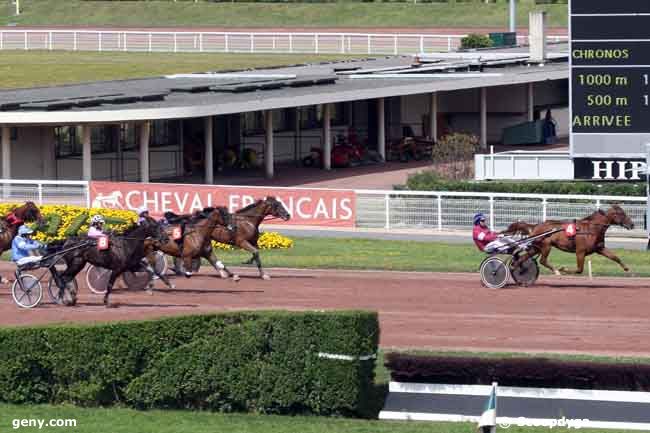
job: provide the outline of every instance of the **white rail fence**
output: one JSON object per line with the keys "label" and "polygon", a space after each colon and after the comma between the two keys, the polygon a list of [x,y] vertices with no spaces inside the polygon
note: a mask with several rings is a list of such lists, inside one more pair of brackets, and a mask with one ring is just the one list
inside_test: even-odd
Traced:
{"label": "white rail fence", "polygon": [[[83,30],[0,30],[0,50],[50,50],[95,51],[152,52],[210,52],[233,53],[292,53],[315,54],[412,54],[432,52],[447,52],[455,50],[460,46],[460,41],[465,35],[423,34],[322,33],[214,32],[190,32]],[[549,40],[557,42],[567,40],[567,36],[549,36]],[[520,36],[517,40],[521,43],[527,43],[527,36]]]}
{"label": "white rail fence", "polygon": [[[490,227],[499,230],[505,229],[510,223],[521,220],[531,223],[536,223],[548,219],[569,219],[585,217],[599,208],[604,210],[614,203],[620,204],[635,223],[635,234],[643,233],[645,228],[646,197],[640,197],[525,194],[456,192],[376,191],[372,190],[357,190],[357,227],[395,229],[421,229],[438,230],[471,228],[473,215],[482,211],[489,219]],[[612,231],[625,231],[625,229],[613,227]]]}
{"label": "white rail fence", "polygon": [[[499,230],[518,220],[534,223],[549,219],[566,219],[581,218],[600,208],[605,209],[614,203],[620,204],[635,223],[635,234],[645,233],[646,197],[521,194],[499,193],[395,191],[356,190],[356,226],[363,228],[446,230],[451,229],[471,229],[473,214],[481,211],[489,218],[490,226]],[[0,202],[19,202],[30,200],[40,204],[71,204],[89,206],[90,201],[88,183],[80,181],[34,181],[0,180]],[[612,227],[613,231],[625,231],[621,228]]]}

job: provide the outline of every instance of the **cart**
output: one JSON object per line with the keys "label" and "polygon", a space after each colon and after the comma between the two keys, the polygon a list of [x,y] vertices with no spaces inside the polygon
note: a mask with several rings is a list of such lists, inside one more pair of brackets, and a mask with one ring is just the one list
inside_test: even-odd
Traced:
{"label": "cart", "polygon": [[[112,270],[92,265],[89,265],[86,274],[86,282],[88,287],[93,293],[102,295],[106,293],[108,284]],[[148,272],[135,272],[127,271],[122,274],[122,279],[127,288],[131,290],[142,290],[151,282],[151,278]],[[157,275],[164,275],[167,271],[168,266],[166,256],[161,251],[155,251],[155,257],[154,270]]]}
{"label": "cart", "polygon": [[[71,280],[66,286],[61,279],[57,267],[62,265],[66,255],[70,252],[88,246],[90,241],[83,241],[63,249],[57,250],[51,253],[44,255],[40,260],[18,265],[15,273],[16,279],[12,286],[12,296],[16,304],[23,308],[32,308],[38,305],[42,299],[43,295],[42,282],[46,275],[51,274],[48,284],[48,291],[53,301],[57,303],[63,303],[66,289],[77,293],[77,284],[75,279]],[[43,271],[37,276],[35,275],[39,269]],[[25,271],[33,271],[29,274]]]}
{"label": "cart", "polygon": [[562,228],[556,228],[537,235],[516,240],[507,238],[501,238],[487,245],[485,251],[488,255],[482,262],[479,269],[482,284],[487,288],[499,289],[505,286],[511,279],[520,286],[529,286],[535,283],[539,276],[539,267],[536,257],[540,252],[535,245],[536,241],[566,230]]}

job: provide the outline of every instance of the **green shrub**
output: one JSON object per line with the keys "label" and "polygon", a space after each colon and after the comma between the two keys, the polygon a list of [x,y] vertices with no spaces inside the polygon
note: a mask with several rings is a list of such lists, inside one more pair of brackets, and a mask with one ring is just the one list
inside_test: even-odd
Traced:
{"label": "green shrub", "polygon": [[319,352],[357,356],[376,353],[378,341],[377,313],[366,312],[304,313],[264,312],[243,312],[90,326],[55,326],[32,328],[9,328],[0,330],[0,401],[11,403],[71,403],[90,406],[120,403],[141,408],[159,407],[200,408],[223,411],[252,411],[270,413],[360,414],[370,392],[374,377],[374,361],[346,361],[319,357]]}
{"label": "green shrub", "polygon": [[479,141],[477,136],[463,133],[452,133],[444,136],[436,143],[432,158],[434,165],[434,172],[444,178],[451,179],[466,179],[473,176],[473,158],[479,147]]}
{"label": "green shrub", "polygon": [[428,170],[409,176],[405,186],[398,186],[397,189],[404,189],[420,191],[493,192],[504,193],[541,194],[603,195],[624,196],[645,196],[645,185],[641,183],[596,183],[584,181],[567,182],[563,181],[528,182],[516,181],[510,182],[451,180],[444,179],[434,171]]}
{"label": "green shrub", "polygon": [[493,43],[489,36],[480,34],[473,33],[461,39],[461,49],[487,48],[492,47]]}

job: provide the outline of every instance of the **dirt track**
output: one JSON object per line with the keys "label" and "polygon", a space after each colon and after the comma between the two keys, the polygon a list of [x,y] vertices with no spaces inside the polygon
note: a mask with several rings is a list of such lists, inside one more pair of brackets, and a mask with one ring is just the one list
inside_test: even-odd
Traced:
{"label": "dirt track", "polygon": [[[43,304],[31,310],[22,310],[14,304],[7,286],[0,286],[0,325],[24,325],[38,323],[96,321],[143,318],[239,309],[291,309],[295,310],[352,308],[379,310],[382,331],[381,345],[385,347],[446,349],[470,349],[545,352],[584,352],[623,355],[650,355],[650,279],[601,279],[544,277],[535,287],[523,288],[514,287],[495,291],[481,287],[478,274],[452,274],[274,269],[270,271],[274,278],[270,282],[252,278],[253,271],[246,268],[239,283],[219,279],[212,274],[198,275],[189,280],[175,278],[178,288],[172,291],[160,288],[152,297],[143,292],[116,291],[111,299],[120,305],[118,309],[104,309],[100,296],[93,295],[84,287],[80,288],[80,301],[78,307],[64,307],[51,304],[45,295]],[[5,276],[11,268],[10,264],[2,263],[0,269]]]}

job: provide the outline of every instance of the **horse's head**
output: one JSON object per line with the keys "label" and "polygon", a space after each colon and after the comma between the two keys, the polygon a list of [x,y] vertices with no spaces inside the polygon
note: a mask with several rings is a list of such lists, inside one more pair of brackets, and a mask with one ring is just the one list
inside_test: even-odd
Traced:
{"label": "horse's head", "polygon": [[619,225],[629,230],[634,229],[634,224],[631,218],[627,216],[623,209],[617,204],[613,204],[607,212],[607,219],[610,224]]}
{"label": "horse's head", "polygon": [[267,213],[274,217],[279,218],[285,221],[289,220],[291,216],[287,210],[281,202],[272,196],[269,196],[264,199],[264,202],[267,207]]}
{"label": "horse's head", "polygon": [[527,223],[523,221],[518,221],[511,224],[504,230],[499,233],[506,235],[510,235],[514,236],[519,235],[527,236],[531,233],[533,225]]}
{"label": "horse's head", "polygon": [[203,211],[204,216],[212,223],[223,225],[231,224],[231,215],[226,207],[222,206],[206,208]]}
{"label": "horse's head", "polygon": [[26,222],[31,222],[36,221],[40,223],[44,220],[38,207],[35,203],[31,201],[27,201],[24,205],[17,208],[13,211],[16,216],[17,217]]}
{"label": "horse's head", "polygon": [[141,224],[144,229],[144,232],[146,236],[154,240],[164,244],[169,241],[169,237],[161,224],[150,216],[146,216]]}

